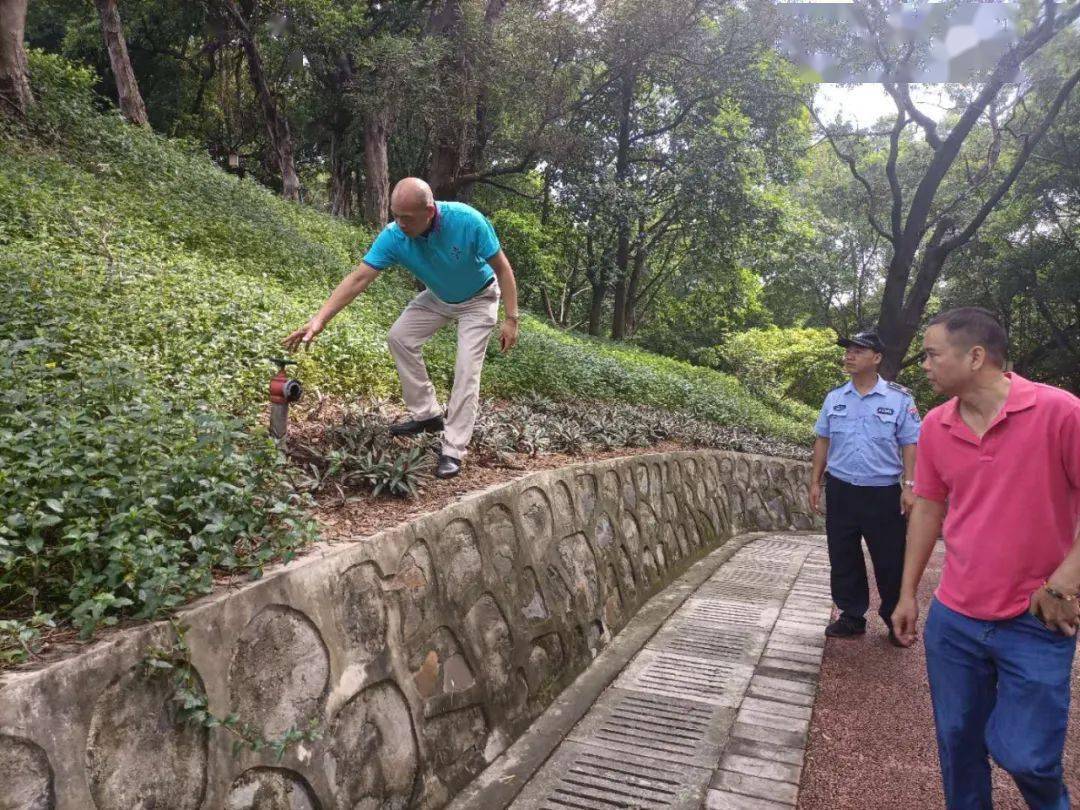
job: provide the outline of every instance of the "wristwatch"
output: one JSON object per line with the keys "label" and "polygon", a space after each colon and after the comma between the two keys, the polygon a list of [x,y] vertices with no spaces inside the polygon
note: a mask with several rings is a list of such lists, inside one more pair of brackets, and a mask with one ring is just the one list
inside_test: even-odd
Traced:
{"label": "wristwatch", "polygon": [[902,486],[908,488],[913,488],[915,484],[915,480],[902,480]]}
{"label": "wristwatch", "polygon": [[505,320],[512,321],[516,323],[519,321],[520,315],[512,315],[506,314],[504,317]]}

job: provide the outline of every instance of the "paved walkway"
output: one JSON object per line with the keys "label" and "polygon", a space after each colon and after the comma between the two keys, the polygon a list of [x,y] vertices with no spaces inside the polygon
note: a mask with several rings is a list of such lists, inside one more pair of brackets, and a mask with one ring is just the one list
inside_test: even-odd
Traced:
{"label": "paved walkway", "polygon": [[[922,645],[906,650],[892,648],[876,618],[863,639],[825,642],[823,631],[832,614],[824,538],[816,535],[764,534],[734,538],[649,602],[589,668],[510,749],[453,801],[452,810],[608,810],[616,808],[691,810],[811,810],[943,807]],[[1066,769],[1074,797],[1080,800],[1080,665],[1078,661]],[[1025,807],[1007,775],[995,772],[995,808]],[[923,584],[921,603],[925,606],[940,574],[941,550],[933,557]]]}
{"label": "paved walkway", "polygon": [[[824,538],[811,535],[771,535],[739,539],[739,550],[723,549],[690,570],[690,582],[680,581],[657,599],[687,589],[652,628],[628,626],[602,656],[517,743],[453,804],[455,808],[534,810],[609,810],[614,807],[693,809],[702,808],[790,808],[795,804],[824,640],[821,632],[830,614]],[[584,682],[607,669],[613,678],[599,688]],[[632,650],[617,649],[635,636],[640,639]],[[647,618],[652,602],[635,619]]]}

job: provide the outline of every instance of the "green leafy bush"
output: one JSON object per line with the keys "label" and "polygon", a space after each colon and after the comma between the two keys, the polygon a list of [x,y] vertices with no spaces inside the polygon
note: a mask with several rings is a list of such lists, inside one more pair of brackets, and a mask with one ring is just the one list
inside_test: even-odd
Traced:
{"label": "green leafy bush", "polygon": [[55,629],[56,626],[51,614],[34,613],[28,620],[0,620],[0,666],[21,663],[38,653],[42,644],[42,630]]}
{"label": "green leafy bush", "polygon": [[836,344],[837,334],[830,328],[789,328],[769,327],[750,330],[733,335],[721,346],[704,350],[697,355],[700,361],[733,374],[751,391],[761,397],[797,400],[815,409],[820,407],[826,393],[841,382],[843,377],[840,367],[841,351]]}
{"label": "green leafy bush", "polygon": [[[38,322],[40,308],[66,312],[71,357],[122,357],[143,369],[151,383],[174,387],[197,386],[209,404],[249,415],[264,403],[266,370],[262,357],[276,350],[282,335],[307,319],[365,248],[372,234],[278,198],[259,185],[220,172],[207,157],[154,134],[126,125],[116,113],[97,113],[82,95],[86,74],[55,57],[32,53],[34,80],[44,83],[35,116],[63,122],[50,132],[47,150],[24,139],[0,139],[0,271],[29,275],[33,295],[13,303],[13,317]],[[744,426],[759,433],[809,440],[803,413],[774,402],[762,403],[731,377],[630,347],[562,332],[526,317],[519,347],[505,358],[492,348],[482,387],[487,396],[511,397],[533,390],[560,399],[587,397],[691,410],[703,419]],[[392,271],[335,319],[310,355],[303,355],[300,373],[308,387],[346,396],[378,397],[399,392],[394,367],[385,344],[387,330],[414,291],[402,272]],[[455,344],[452,333],[442,333],[424,350],[435,383],[444,392],[451,382]],[[536,241],[531,224],[506,220],[507,236],[530,244]],[[541,259],[529,250],[525,263]],[[53,96],[64,100],[53,111]]]}
{"label": "green leafy bush", "polygon": [[545,230],[538,215],[506,209],[493,211],[491,220],[504,250],[512,258],[520,299],[532,306],[540,307],[542,288],[557,289],[560,283],[556,265],[560,258],[554,251],[554,241]]}
{"label": "green leafy bush", "polygon": [[297,510],[298,498],[280,483],[281,457],[268,437],[244,430],[241,422],[163,398],[132,370],[119,364],[93,363],[71,369],[58,360],[61,347],[36,338],[22,341],[0,340],[0,386],[8,395],[0,399],[0,564],[0,608],[4,613],[31,612],[45,607],[77,625],[86,635],[100,624],[113,624],[120,613],[149,618],[211,588],[213,569],[257,571],[270,559],[286,557],[312,534]]}

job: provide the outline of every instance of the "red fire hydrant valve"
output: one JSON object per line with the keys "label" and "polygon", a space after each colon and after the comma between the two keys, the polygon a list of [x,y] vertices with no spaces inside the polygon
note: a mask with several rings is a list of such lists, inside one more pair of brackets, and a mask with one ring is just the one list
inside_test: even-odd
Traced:
{"label": "red fire hydrant valve", "polygon": [[286,372],[286,365],[295,365],[296,361],[287,360],[283,358],[272,357],[267,359],[279,366],[278,373],[271,379],[269,392],[271,404],[282,404],[296,402],[301,398],[303,391],[301,383],[297,380],[288,378]]}
{"label": "red fire hydrant valve", "polygon": [[287,377],[286,372],[286,365],[295,365],[295,361],[289,360],[272,356],[269,360],[278,366],[278,373],[271,379],[269,388],[270,400],[270,434],[283,445],[286,437],[288,426],[288,408],[290,403],[298,401],[301,397],[303,392],[301,384],[298,380]]}

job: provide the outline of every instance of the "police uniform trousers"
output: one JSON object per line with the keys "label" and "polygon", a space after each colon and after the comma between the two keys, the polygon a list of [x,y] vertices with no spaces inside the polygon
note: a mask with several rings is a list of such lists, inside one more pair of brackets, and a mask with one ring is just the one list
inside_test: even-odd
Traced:
{"label": "police uniform trousers", "polygon": [[869,606],[869,590],[861,539],[866,538],[881,601],[880,614],[887,624],[891,627],[891,615],[898,601],[905,553],[906,521],[900,510],[901,486],[897,484],[886,486],[857,486],[826,474],[826,530],[831,569],[831,591],[833,600],[842,613],[857,624],[865,623],[864,616]]}

